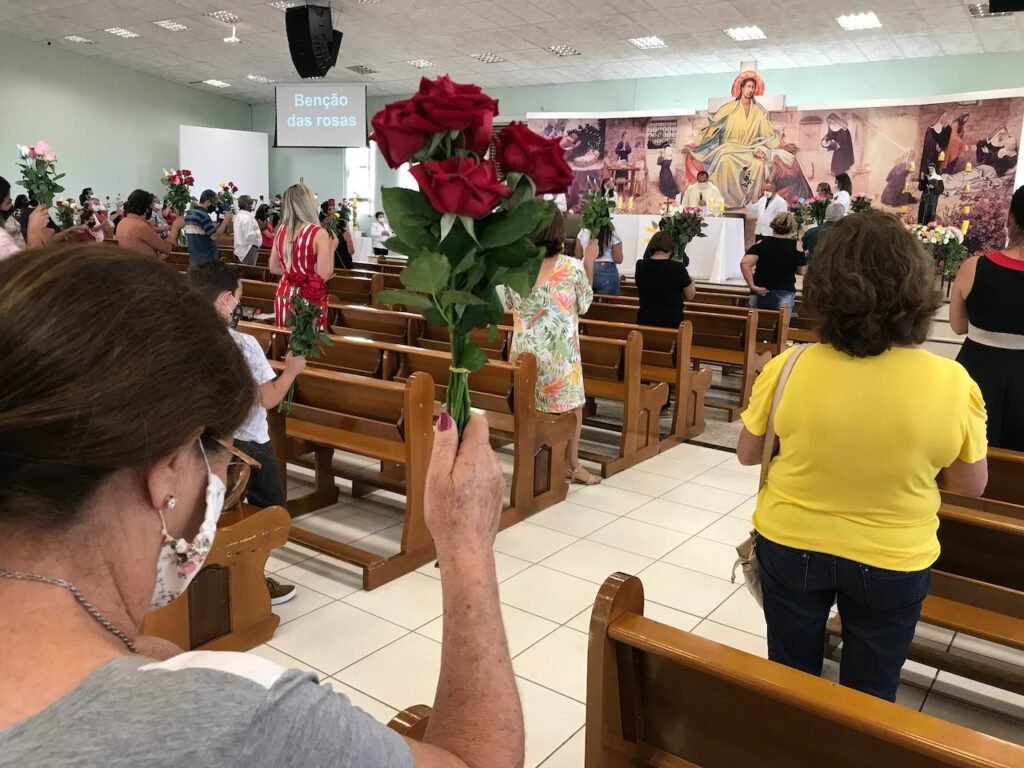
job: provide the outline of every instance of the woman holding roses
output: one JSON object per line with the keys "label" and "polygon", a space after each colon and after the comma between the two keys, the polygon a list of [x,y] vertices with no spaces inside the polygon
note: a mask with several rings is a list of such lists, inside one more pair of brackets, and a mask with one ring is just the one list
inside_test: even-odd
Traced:
{"label": "woman holding roses", "polygon": [[328,293],[326,281],[334,274],[334,252],[338,241],[317,223],[319,212],[312,189],[301,183],[289,187],[283,195],[283,222],[276,235],[269,262],[270,273],[282,276],[275,297],[275,324],[286,326],[295,294],[322,308],[323,313],[318,319],[318,328],[327,330],[327,317]]}

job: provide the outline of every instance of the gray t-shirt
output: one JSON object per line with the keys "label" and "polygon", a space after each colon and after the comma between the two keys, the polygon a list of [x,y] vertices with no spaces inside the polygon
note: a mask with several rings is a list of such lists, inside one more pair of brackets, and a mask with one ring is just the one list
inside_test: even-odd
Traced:
{"label": "gray t-shirt", "polygon": [[45,766],[49,768],[138,768],[179,768],[193,765],[254,768],[312,767],[349,768],[414,768],[411,753],[403,738],[353,705],[345,697],[318,683],[312,674],[284,667],[252,654],[220,652],[190,652],[161,663],[138,657],[120,658],[101,667],[70,692],[39,713],[0,732],[0,767]]}

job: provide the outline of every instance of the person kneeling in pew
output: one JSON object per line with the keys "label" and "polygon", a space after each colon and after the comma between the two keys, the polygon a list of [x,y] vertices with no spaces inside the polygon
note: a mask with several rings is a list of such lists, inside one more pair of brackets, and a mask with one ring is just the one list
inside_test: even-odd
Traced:
{"label": "person kneeling in pew", "polygon": [[[192,286],[211,302],[218,313],[229,326],[229,333],[242,353],[258,388],[258,400],[253,406],[246,420],[234,435],[234,444],[242,451],[260,463],[259,468],[253,468],[247,492],[247,501],[256,507],[287,506],[287,498],[281,482],[276,459],[270,440],[266,410],[277,406],[283,399],[297,376],[306,367],[306,358],[288,353],[285,360],[286,370],[277,377],[255,337],[235,331],[242,314],[242,289],[238,272],[219,260],[189,267],[188,275]],[[272,604],[277,605],[295,598],[296,588],[266,577]]]}

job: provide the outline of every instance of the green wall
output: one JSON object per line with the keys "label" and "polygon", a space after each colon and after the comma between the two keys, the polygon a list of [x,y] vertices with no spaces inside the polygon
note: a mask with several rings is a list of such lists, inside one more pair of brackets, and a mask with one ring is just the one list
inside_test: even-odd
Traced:
{"label": "green wall", "polygon": [[332,197],[339,198],[345,197],[345,150],[335,148],[274,148],[275,120],[275,104],[258,104],[252,106],[252,130],[268,133],[269,149],[269,170],[271,194],[278,194],[302,177],[322,201]]}
{"label": "green wall", "polygon": [[0,70],[3,74],[3,107],[0,122],[0,173],[14,185],[14,195],[20,192],[15,144],[32,144],[41,139],[51,144],[58,156],[58,170],[65,172],[64,187],[76,198],[83,187],[91,185],[98,196],[126,195],[139,186],[157,192],[163,169],[178,164],[178,126],[184,124],[239,130],[252,130],[250,106],[52,47],[6,36],[0,36]]}

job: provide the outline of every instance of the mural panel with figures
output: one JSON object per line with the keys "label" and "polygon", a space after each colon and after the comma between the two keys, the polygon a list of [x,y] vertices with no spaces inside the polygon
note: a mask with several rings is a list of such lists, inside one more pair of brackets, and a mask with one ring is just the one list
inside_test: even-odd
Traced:
{"label": "mural panel with figures", "polygon": [[560,137],[576,179],[566,198],[571,210],[577,210],[584,192],[611,186],[624,212],[656,215],[668,204],[679,204],[686,189],[704,169],[731,209],[739,209],[759,199],[764,181],[773,180],[786,199],[811,198],[822,181],[834,187],[837,174],[849,174],[855,196],[870,197],[873,206],[894,212],[908,223],[936,221],[956,228],[969,221],[966,243],[971,253],[1003,246],[1005,218],[1016,175],[1024,109],[1024,98],[996,98],[918,105],[807,110],[785,105],[781,97],[765,97],[765,84],[760,75],[749,70],[736,77],[730,96],[709,101],[709,109],[681,117],[581,118],[565,119],[530,116],[529,127],[545,135]]}

